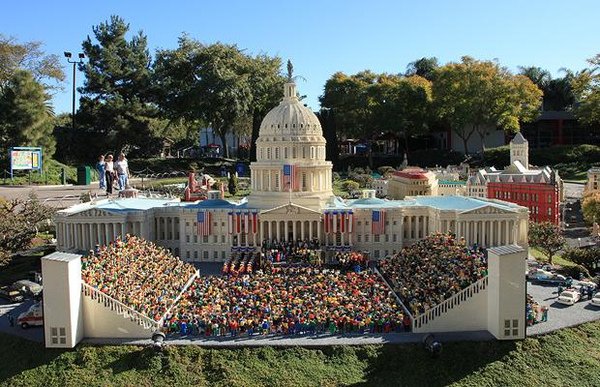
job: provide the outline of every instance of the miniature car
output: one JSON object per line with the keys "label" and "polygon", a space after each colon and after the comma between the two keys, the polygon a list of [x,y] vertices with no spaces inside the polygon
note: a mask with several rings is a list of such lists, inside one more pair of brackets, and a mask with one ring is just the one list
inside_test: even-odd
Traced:
{"label": "miniature car", "polygon": [[557,300],[559,303],[567,305],[573,305],[578,302],[581,298],[581,294],[576,290],[574,289],[567,289],[560,294]]}
{"label": "miniature car", "polygon": [[24,330],[32,326],[43,326],[43,308],[41,303],[36,303],[30,307],[27,311],[20,314],[17,319],[17,324],[21,326]]}
{"label": "miniature car", "polygon": [[562,275],[558,274],[554,274],[543,270],[536,270],[534,273],[529,275],[529,279],[533,282],[544,284],[551,284],[564,286],[569,287],[572,285],[573,279],[570,277],[566,277]]}
{"label": "miniature car", "polygon": [[0,297],[1,297],[10,301],[11,302],[19,302],[23,301],[24,298],[20,291],[8,286],[2,286],[4,287],[0,287]]}
{"label": "miniature car", "polygon": [[589,304],[595,306],[600,307],[600,292],[599,292],[598,293],[597,292],[591,300]]}
{"label": "miniature car", "polygon": [[39,284],[29,280],[20,280],[13,283],[12,288],[17,289],[23,294],[29,296],[35,297],[41,294],[43,287]]}

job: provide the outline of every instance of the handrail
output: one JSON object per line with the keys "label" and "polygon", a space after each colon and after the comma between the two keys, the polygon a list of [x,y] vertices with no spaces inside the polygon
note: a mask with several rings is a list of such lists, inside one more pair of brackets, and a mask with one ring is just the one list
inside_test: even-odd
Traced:
{"label": "handrail", "polygon": [[379,276],[387,285],[389,289],[391,289],[393,294],[397,301],[403,309],[405,313],[407,313],[414,325],[414,320],[413,316],[410,311],[404,304],[399,297],[394,289],[387,280],[380,272],[377,267],[374,267],[374,270]]}
{"label": "handrail", "polygon": [[105,306],[125,317],[129,317],[133,321],[145,329],[151,329],[156,330],[160,328],[160,322],[156,321],[124,304],[121,302],[107,295],[96,288],[89,285],[82,281],[82,293],[99,303],[103,302]]}
{"label": "handrail", "polygon": [[416,328],[420,328],[437,317],[458,305],[487,288],[488,282],[488,275],[475,282],[451,297],[430,309],[417,316],[413,321],[413,330]]}
{"label": "handrail", "polygon": [[195,272],[184,286],[179,294],[175,299],[169,308],[167,309],[158,322],[159,328],[163,325],[165,317],[169,314],[172,308],[177,304],[181,297],[187,290],[189,286],[193,283],[195,279],[199,277],[199,270],[196,270]]}

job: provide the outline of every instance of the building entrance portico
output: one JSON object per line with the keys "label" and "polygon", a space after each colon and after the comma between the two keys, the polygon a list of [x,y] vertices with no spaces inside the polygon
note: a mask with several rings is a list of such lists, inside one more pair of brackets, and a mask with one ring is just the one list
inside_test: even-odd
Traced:
{"label": "building entrance portico", "polygon": [[260,236],[261,240],[304,240],[321,239],[321,213],[292,203],[290,203],[260,213]]}

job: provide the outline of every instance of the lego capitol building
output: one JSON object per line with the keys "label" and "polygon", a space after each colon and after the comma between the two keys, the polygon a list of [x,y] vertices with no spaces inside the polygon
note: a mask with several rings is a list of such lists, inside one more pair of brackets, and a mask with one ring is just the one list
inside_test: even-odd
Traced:
{"label": "lego capitol building", "polygon": [[251,164],[250,196],[238,201],[223,200],[218,191],[210,191],[207,200],[184,202],[176,199],[136,198],[103,199],[76,205],[58,212],[55,217],[58,250],[65,252],[85,252],[125,234],[137,235],[167,248],[184,260],[192,262],[226,261],[234,251],[257,251],[263,240],[318,240],[325,253],[343,250],[367,251],[375,260],[391,254],[431,233],[451,231],[466,239],[467,243],[487,247],[515,244],[527,246],[528,208],[500,200],[457,196],[408,196],[401,200],[383,200],[375,197],[375,191],[365,190],[361,198],[344,200],[334,195],[332,189],[332,163],[326,160],[326,143],[319,120],[313,112],[299,101],[294,82],[284,84],[284,96],[280,104],[269,112],[262,121],[256,145],[257,161]]}

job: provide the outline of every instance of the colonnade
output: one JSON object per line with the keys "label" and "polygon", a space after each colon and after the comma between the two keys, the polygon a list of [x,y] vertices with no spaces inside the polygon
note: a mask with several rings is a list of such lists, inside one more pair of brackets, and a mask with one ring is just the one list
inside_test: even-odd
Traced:
{"label": "colonnade", "polygon": [[59,250],[88,250],[92,249],[97,245],[106,245],[115,240],[118,236],[122,236],[127,234],[138,235],[142,235],[143,231],[143,222],[138,221],[134,222],[105,222],[83,223],[79,222],[75,223],[59,222],[56,223],[57,231],[57,244]]}
{"label": "colonnade", "polygon": [[512,244],[517,243],[517,237],[518,225],[516,220],[500,219],[494,220],[446,220],[442,221],[442,230],[450,230],[466,240],[471,244],[476,243],[481,246],[485,247]]}
{"label": "colonnade", "polygon": [[175,240],[179,240],[180,236],[179,217],[165,216],[156,216],[154,219],[154,239],[158,241]]}
{"label": "colonnade", "polygon": [[259,222],[260,224],[260,240],[268,239],[271,240],[276,239],[279,241],[283,239],[287,240],[291,239],[295,240],[299,239],[303,240],[316,238],[320,240],[321,238],[321,224],[320,220],[264,220]]}

